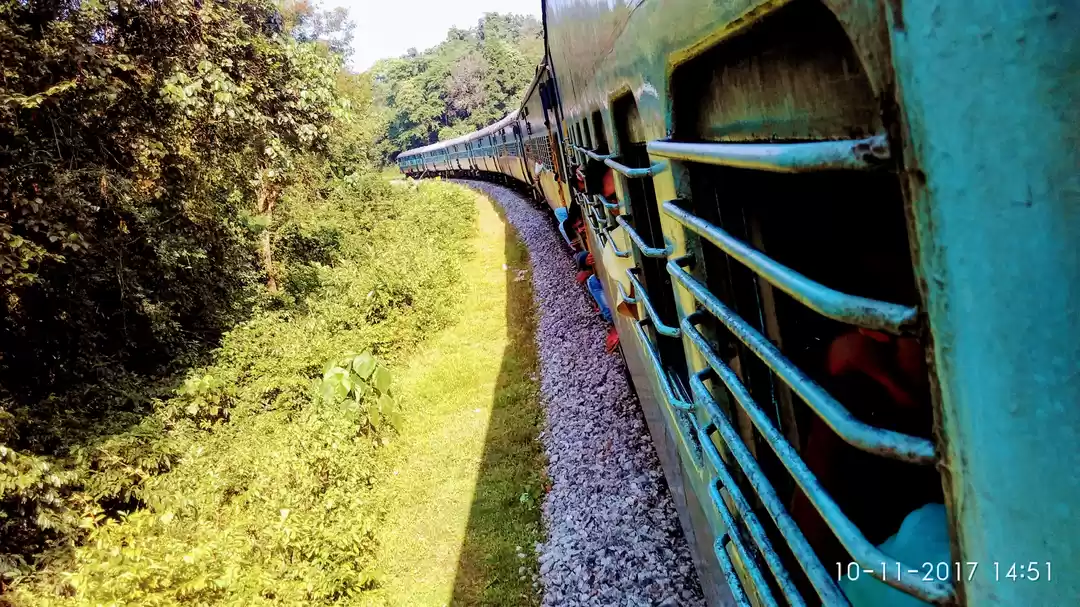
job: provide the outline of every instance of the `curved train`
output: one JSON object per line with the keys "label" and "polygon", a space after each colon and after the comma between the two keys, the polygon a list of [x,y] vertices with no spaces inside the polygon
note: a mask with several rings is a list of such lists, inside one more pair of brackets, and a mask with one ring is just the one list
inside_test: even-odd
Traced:
{"label": "curved train", "polygon": [[481,131],[401,153],[396,161],[407,176],[481,177],[516,183],[550,206],[564,238],[595,277],[597,300],[615,328],[689,540],[707,599],[713,605],[1066,605],[1080,601],[1080,529],[1075,522],[1080,498],[1080,207],[1080,4],[1066,0],[945,2],[885,0],[548,0],[543,3],[546,53],[519,109]]}

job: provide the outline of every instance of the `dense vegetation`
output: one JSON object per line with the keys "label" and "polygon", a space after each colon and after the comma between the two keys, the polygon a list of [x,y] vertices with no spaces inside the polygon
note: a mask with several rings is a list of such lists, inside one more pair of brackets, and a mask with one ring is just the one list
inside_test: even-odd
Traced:
{"label": "dense vegetation", "polygon": [[378,147],[386,159],[393,153],[470,132],[500,119],[518,106],[525,89],[533,79],[536,67],[543,54],[543,25],[531,16],[502,15],[492,13],[484,16],[475,28],[465,30],[451,28],[445,41],[422,53],[411,50],[407,56],[378,62],[369,72],[372,76],[376,104],[386,125],[386,138]]}
{"label": "dense vegetation", "polygon": [[[380,476],[379,448],[390,433],[398,402],[388,371],[423,335],[445,323],[472,217],[465,195],[442,185],[393,187],[375,173],[388,150],[447,128],[470,128],[498,116],[527,82],[540,47],[536,22],[494,15],[429,52],[383,63],[359,77],[343,70],[352,29],[344,13],[264,0],[225,2],[114,0],[12,0],[0,6],[0,306],[0,602],[97,604],[256,603],[290,604],[347,600],[379,582],[372,546],[377,515],[363,490]],[[428,115],[424,100],[453,105],[453,112]],[[467,74],[450,73],[474,61]]]}

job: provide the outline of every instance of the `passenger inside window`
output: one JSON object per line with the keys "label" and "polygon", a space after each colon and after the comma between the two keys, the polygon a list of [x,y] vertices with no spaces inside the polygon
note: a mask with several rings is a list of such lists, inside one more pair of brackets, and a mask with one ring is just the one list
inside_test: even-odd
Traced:
{"label": "passenger inside window", "polygon": [[[923,348],[915,337],[895,336],[864,329],[851,329],[833,338],[826,349],[822,385],[860,420],[871,425],[917,436],[931,436],[932,414]],[[847,444],[818,417],[810,418],[808,435],[802,452],[807,465],[853,523],[863,531],[871,542],[878,544],[896,533],[907,516],[928,503],[939,503],[943,500],[939,476],[933,467],[902,462],[867,453]],[[793,496],[791,513],[824,563],[847,562],[850,557],[802,492],[797,490]]]}

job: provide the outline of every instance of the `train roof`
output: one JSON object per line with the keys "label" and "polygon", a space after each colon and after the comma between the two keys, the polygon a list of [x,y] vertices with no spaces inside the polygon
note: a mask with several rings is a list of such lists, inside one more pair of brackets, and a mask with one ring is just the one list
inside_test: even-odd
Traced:
{"label": "train roof", "polygon": [[[424,153],[439,150],[449,146],[467,142],[479,137],[486,136],[499,131],[513,123],[520,115],[520,106],[497,122],[478,130],[458,137],[405,151],[399,154],[397,158],[405,158]],[[534,77],[530,85],[526,87],[524,97],[521,101],[522,108],[532,95],[542,75],[543,70],[546,65],[546,56],[536,67]]]}
{"label": "train roof", "polygon": [[479,137],[486,136],[499,131],[514,123],[518,116],[520,110],[516,109],[500,120],[488,126],[481,129],[449,140],[441,141],[421,147],[406,151],[399,155],[398,158],[408,157],[417,154],[434,151],[458,144],[467,142]]}

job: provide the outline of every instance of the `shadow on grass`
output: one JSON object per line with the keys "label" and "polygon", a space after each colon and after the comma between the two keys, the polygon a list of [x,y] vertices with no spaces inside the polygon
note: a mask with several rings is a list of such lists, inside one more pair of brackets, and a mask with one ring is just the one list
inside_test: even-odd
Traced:
{"label": "shadow on grass", "polygon": [[[539,393],[539,367],[535,340],[536,320],[528,253],[499,205],[492,203],[505,226],[507,344],[496,385],[493,404],[463,545],[460,552],[450,605],[538,605],[538,593],[532,588],[532,575],[537,571],[533,543],[539,540],[545,464],[541,445],[537,438],[543,424]],[[519,558],[519,546],[525,558]]]}

